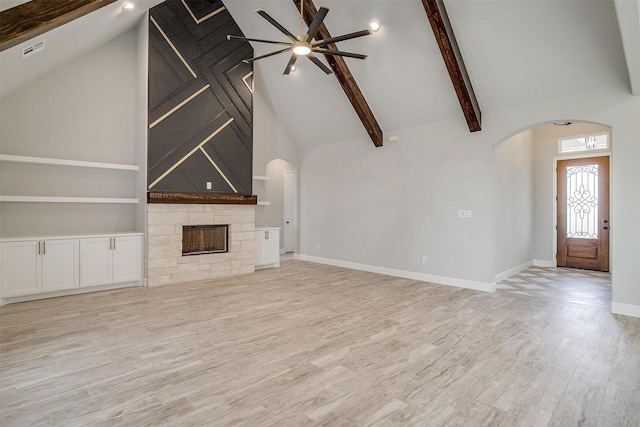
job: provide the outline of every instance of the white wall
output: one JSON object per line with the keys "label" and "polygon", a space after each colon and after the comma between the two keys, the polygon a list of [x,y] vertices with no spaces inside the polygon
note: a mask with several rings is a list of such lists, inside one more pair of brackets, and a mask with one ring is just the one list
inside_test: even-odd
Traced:
{"label": "white wall", "polygon": [[[463,122],[451,121],[387,133],[400,137],[397,143],[388,143],[382,148],[374,148],[368,137],[332,143],[303,151],[301,173],[301,254],[414,272],[489,283],[493,281],[493,269],[491,249],[491,146],[481,143],[481,134],[470,134]],[[459,209],[472,210],[472,218],[460,219],[457,214]],[[421,263],[425,254],[429,262]]]}
{"label": "white wall", "polygon": [[494,225],[495,229],[494,240],[494,271],[497,276],[512,269],[527,263],[533,259],[534,221],[534,203],[533,130],[527,130],[516,135],[496,147],[494,153]]}
{"label": "white wall", "polygon": [[[133,29],[63,66],[37,81],[0,99],[0,152],[4,154],[130,164],[136,164],[136,134],[137,32]],[[136,230],[136,205],[114,205],[2,203],[0,211],[2,217],[0,233],[4,236],[43,234],[59,234],[93,232],[132,231]],[[48,166],[15,165],[4,163],[2,167],[2,190],[5,194],[55,196],[136,197],[137,173]]]}
{"label": "white wall", "polygon": [[[488,283],[494,280],[493,264],[492,147],[522,130],[560,119],[580,120],[611,125],[615,147],[612,158],[612,258],[616,261],[613,276],[613,302],[640,307],[640,224],[637,220],[637,209],[640,204],[640,100],[619,87],[604,87],[599,89],[494,111],[483,111],[483,131],[470,134],[462,120],[386,132],[386,136],[399,135],[399,142],[376,149],[365,135],[355,140],[329,142],[325,145],[304,150],[301,154],[301,254],[329,259]],[[473,218],[466,220],[457,218],[457,209],[473,209]],[[421,264],[421,255],[428,255],[428,264]]]}
{"label": "white wall", "polygon": [[607,127],[590,123],[576,123],[570,126],[560,127],[549,124],[537,127],[533,130],[534,134],[535,205],[534,224],[534,259],[551,263],[555,263],[554,241],[556,239],[555,228],[556,221],[554,217],[555,194],[556,190],[554,186],[555,166],[554,158],[575,156],[575,154],[558,154],[558,138],[607,131],[611,130]]}

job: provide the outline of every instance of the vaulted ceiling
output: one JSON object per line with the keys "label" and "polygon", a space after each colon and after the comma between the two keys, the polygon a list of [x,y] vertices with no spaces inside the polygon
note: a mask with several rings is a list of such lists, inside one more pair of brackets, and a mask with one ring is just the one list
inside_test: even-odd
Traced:
{"label": "vaulted ceiling", "polygon": [[[484,113],[553,98],[605,87],[639,94],[640,77],[640,0],[445,0],[445,5],[481,109]],[[333,36],[366,28],[371,17],[380,20],[382,29],[370,36],[339,43],[339,49],[368,54],[368,60],[346,59],[349,67],[387,138],[396,130],[446,120],[455,120],[468,133],[468,128],[421,0],[386,0],[364,1],[316,0],[316,6],[325,5],[331,9],[324,23]],[[366,136],[366,131],[334,76],[325,74],[308,61],[298,61],[296,72],[288,76],[281,75],[289,57],[278,55],[256,62],[256,73],[265,97],[294,139],[303,147]],[[27,63],[18,59],[19,45],[0,53],[0,96],[7,93],[131,27],[139,20],[143,10],[158,4],[162,0],[138,0],[135,12],[121,14],[123,0],[119,1],[47,33],[47,55],[35,56]],[[292,0],[230,0],[224,3],[247,37],[278,39],[285,37],[253,11],[261,7],[292,32],[299,33],[300,17]],[[256,56],[270,51],[272,46],[254,43]],[[21,0],[6,0],[15,4]]]}

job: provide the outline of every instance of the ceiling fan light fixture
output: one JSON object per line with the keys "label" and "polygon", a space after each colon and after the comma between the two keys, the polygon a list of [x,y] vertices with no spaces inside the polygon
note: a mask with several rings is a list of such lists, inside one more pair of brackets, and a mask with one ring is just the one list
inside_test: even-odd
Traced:
{"label": "ceiling fan light fixture", "polygon": [[380,22],[376,19],[371,19],[369,22],[369,27],[371,31],[375,32],[379,30],[381,26]]}
{"label": "ceiling fan light fixture", "polygon": [[297,55],[301,56],[305,56],[311,53],[311,47],[307,44],[309,43],[304,43],[300,42],[302,43],[297,43],[293,48],[293,52]]}

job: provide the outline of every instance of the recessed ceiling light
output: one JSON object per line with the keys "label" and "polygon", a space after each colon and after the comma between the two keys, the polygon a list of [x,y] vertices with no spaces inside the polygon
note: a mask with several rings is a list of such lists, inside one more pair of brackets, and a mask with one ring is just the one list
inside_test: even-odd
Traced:
{"label": "recessed ceiling light", "polygon": [[290,72],[295,72],[296,70],[296,69],[295,65],[292,65],[290,69]]}
{"label": "recessed ceiling light", "polygon": [[379,21],[376,19],[371,19],[369,22],[369,28],[374,32],[379,30],[381,26]]}
{"label": "recessed ceiling light", "polygon": [[129,2],[128,2],[123,5],[122,9],[125,10],[133,9],[135,7],[133,3]]}

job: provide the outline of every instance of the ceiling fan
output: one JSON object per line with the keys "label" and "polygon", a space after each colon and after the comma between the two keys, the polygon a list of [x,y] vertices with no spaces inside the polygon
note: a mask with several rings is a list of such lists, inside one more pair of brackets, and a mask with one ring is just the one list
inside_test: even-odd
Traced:
{"label": "ceiling fan", "polygon": [[323,6],[318,10],[309,26],[308,31],[304,33],[303,15],[304,7],[304,0],[302,0],[300,14],[301,20],[300,27],[300,35],[296,36],[280,24],[262,9],[257,9],[256,12],[290,39],[290,42],[284,42],[227,35],[227,40],[234,39],[287,46],[286,48],[250,59],[243,60],[243,62],[248,63],[285,52],[291,51],[291,57],[287,65],[283,74],[287,75],[291,72],[296,61],[301,56],[305,56],[321,69],[327,74],[333,73],[328,67],[315,56],[314,53],[321,53],[325,55],[333,55],[361,59],[366,59],[368,55],[346,52],[327,48],[328,43],[329,44],[373,34],[369,29],[320,40],[314,42],[313,40],[324,20],[329,10],[329,8]]}

